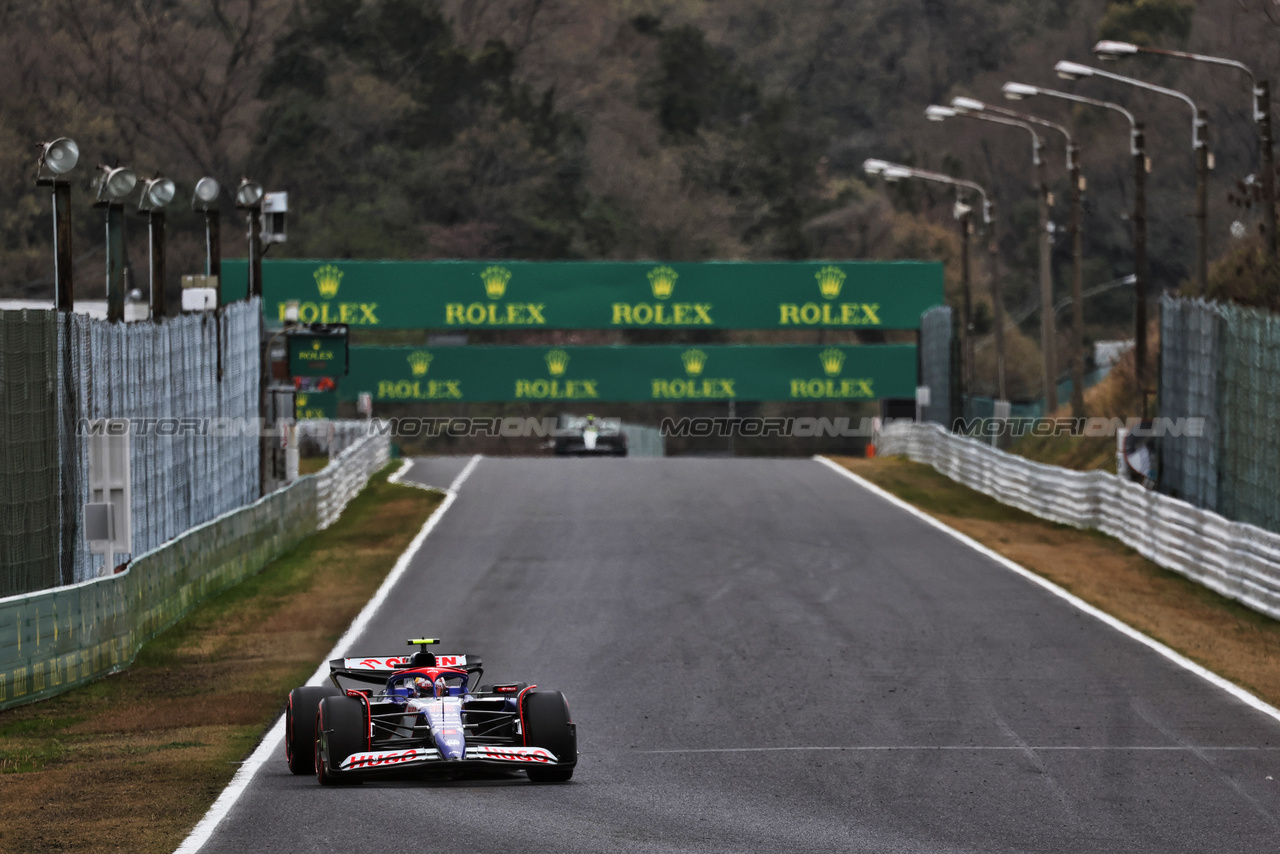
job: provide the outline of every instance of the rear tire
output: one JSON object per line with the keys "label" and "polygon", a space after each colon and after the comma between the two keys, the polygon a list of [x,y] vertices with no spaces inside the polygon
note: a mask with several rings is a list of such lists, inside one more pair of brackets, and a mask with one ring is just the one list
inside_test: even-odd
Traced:
{"label": "rear tire", "polygon": [[570,780],[576,767],[577,753],[576,727],[571,721],[568,705],[562,693],[557,691],[543,691],[526,694],[523,711],[526,745],[547,749],[556,756],[558,765],[527,768],[527,775],[532,783],[556,783]]}
{"label": "rear tire", "polygon": [[315,773],[314,760],[315,720],[319,703],[324,697],[338,695],[338,690],[330,684],[321,686],[303,686],[290,692],[287,704],[285,726],[285,745],[286,761],[291,772],[296,775]]}
{"label": "rear tire", "polygon": [[356,778],[335,770],[351,755],[368,749],[368,736],[366,710],[363,702],[353,697],[343,696],[331,696],[323,699],[319,704],[316,717],[314,745],[315,771],[319,784],[329,786],[351,781],[358,782]]}

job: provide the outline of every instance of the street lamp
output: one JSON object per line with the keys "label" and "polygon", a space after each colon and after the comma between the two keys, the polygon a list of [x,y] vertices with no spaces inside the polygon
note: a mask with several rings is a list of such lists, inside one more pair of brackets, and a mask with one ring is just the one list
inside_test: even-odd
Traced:
{"label": "street lamp", "polygon": [[1225,58],[1142,46],[1123,42],[1104,40],[1094,46],[1093,51],[1101,60],[1116,60],[1139,53],[1149,54],[1229,67],[1242,71],[1250,78],[1253,100],[1251,107],[1254,120],[1257,126],[1264,207],[1263,226],[1265,230],[1264,239],[1271,255],[1277,258],[1277,226],[1270,90],[1269,81],[1259,81],[1250,68],[1238,61]]}
{"label": "street lamp", "polygon": [[176,196],[176,185],[168,178],[157,176],[144,182],[138,208],[148,219],[150,294],[150,308],[152,322],[160,323],[166,314],[165,281],[165,218],[163,210]]}
{"label": "street lamp", "polygon": [[[1135,187],[1134,208],[1132,216],[1134,231],[1135,338],[1135,375],[1139,389],[1144,388],[1147,319],[1145,295],[1147,291],[1146,188],[1147,164],[1143,123],[1137,121],[1131,112],[1118,104],[1069,93],[1009,81],[1002,87],[1006,97],[1012,100],[1021,100],[1039,95],[1111,110],[1122,114],[1130,124],[1131,154],[1133,158]],[[1073,283],[1073,302],[1081,307],[1080,316],[1072,319],[1082,327],[1083,323],[1081,276],[1077,265],[1077,273]],[[1073,251],[1079,253],[1078,233]]]}
{"label": "street lamp", "polygon": [[250,298],[262,295],[262,256],[261,227],[262,203],[264,192],[262,184],[243,177],[235,193],[235,204],[237,209],[245,211],[248,229],[249,263],[249,271],[248,294]]}
{"label": "street lamp", "polygon": [[1083,77],[1097,77],[1127,84],[1178,99],[1191,106],[1193,122],[1193,147],[1197,156],[1197,184],[1195,217],[1197,221],[1197,281],[1201,295],[1207,293],[1207,185],[1210,156],[1208,149],[1208,129],[1207,112],[1199,109],[1190,97],[1181,92],[1076,63],[1062,60],[1055,65],[1055,70],[1060,77],[1069,80],[1077,80]]}
{"label": "street lamp", "polygon": [[97,207],[105,209],[106,231],[106,262],[107,318],[108,322],[123,322],[125,296],[123,278],[124,245],[123,232],[123,201],[137,186],[137,176],[131,169],[99,165],[100,175],[97,184]]}
{"label": "street lamp", "polygon": [[[1036,167],[1039,184],[1039,279],[1041,303],[1041,337],[1043,354],[1044,390],[1047,413],[1057,409],[1056,319],[1053,306],[1049,212],[1052,198],[1048,184],[1046,163],[1042,157]],[[1045,119],[965,97],[957,97],[952,99],[951,106],[963,115],[987,113],[1052,129],[1064,135],[1066,143],[1068,170],[1078,189],[1072,193],[1072,222],[1075,233],[1079,231],[1078,152],[1071,134],[1064,126]],[[1073,385],[1078,389],[1083,382],[1082,329],[1074,347],[1073,366],[1079,365],[1079,377],[1073,372]],[[1081,399],[1079,412],[1075,410],[1073,393],[1073,415],[1083,416],[1083,403]]]}
{"label": "street lamp", "polygon": [[55,276],[55,311],[71,311],[73,307],[73,271],[70,217],[70,182],[62,178],[77,165],[79,158],[78,144],[70,138],[59,138],[42,145],[37,168],[37,186],[48,186],[52,188],[52,206],[54,222]]}
{"label": "street lamp", "polygon": [[203,213],[205,222],[206,240],[206,275],[211,278],[215,292],[216,305],[221,306],[221,286],[220,267],[221,261],[220,238],[220,212],[217,205],[221,190],[219,182],[211,177],[203,177],[196,183],[192,203],[192,208]]}
{"label": "street lamp", "polygon": [[[1042,164],[1043,141],[1032,124],[1022,120],[989,114],[985,112],[965,108],[963,100],[960,108],[931,105],[926,108],[925,114],[927,119],[940,122],[952,117],[962,117],[1024,129],[1032,136],[1032,162],[1039,170]],[[996,267],[996,256],[997,250],[993,226],[989,250],[992,254],[993,293],[995,297],[995,306],[997,359],[1001,367],[999,378],[1000,400],[1007,400],[1003,368],[1004,345],[1003,340],[1003,307]],[[1046,401],[1052,400],[1056,403],[1056,393],[1048,367],[1052,347],[1045,346]],[[1047,243],[1043,236],[1041,241],[1042,267],[1046,262],[1042,256],[1047,252]],[[1043,190],[1040,194],[1043,202],[1047,202],[1047,196]],[[1043,230],[1047,233],[1047,224]]]}
{"label": "street lamp", "polygon": [[[974,182],[931,171],[917,169],[872,158],[864,161],[863,168],[870,175],[882,175],[886,181],[892,182],[908,178],[913,178],[946,184],[961,190],[970,190],[978,193],[982,198],[984,222],[987,226],[992,248],[991,261],[993,300],[998,306],[999,287],[997,281],[994,230],[994,208],[984,188]],[[971,226],[971,209],[957,200],[954,210],[955,216],[960,225],[963,311],[962,328],[963,332],[964,392],[973,394],[974,352],[969,244]],[[1000,308],[995,308],[996,316],[1000,321],[997,331],[997,369],[1000,398],[1004,399],[1004,375],[1003,318]]]}

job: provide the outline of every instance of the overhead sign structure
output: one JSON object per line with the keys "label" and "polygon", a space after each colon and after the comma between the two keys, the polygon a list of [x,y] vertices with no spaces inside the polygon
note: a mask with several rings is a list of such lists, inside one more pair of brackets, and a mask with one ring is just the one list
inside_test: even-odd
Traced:
{"label": "overhead sign structure", "polygon": [[904,344],[838,346],[748,345],[573,347],[478,346],[429,348],[395,347],[351,347],[350,376],[338,393],[345,400],[354,400],[357,389],[372,389],[375,402],[416,402],[473,401],[573,402],[846,400],[851,401],[913,396],[917,383],[916,346]]}
{"label": "overhead sign structure", "polygon": [[[284,323],[287,301],[299,302],[299,322],[385,328],[468,329],[578,329],[645,328],[763,329],[790,328],[917,329],[923,311],[943,303],[943,269],[939,262],[910,261],[714,262],[686,263],[632,262],[536,262],[276,260],[263,262],[264,311],[267,323]],[[247,288],[247,264],[229,259],[222,264],[224,302],[244,298]]]}

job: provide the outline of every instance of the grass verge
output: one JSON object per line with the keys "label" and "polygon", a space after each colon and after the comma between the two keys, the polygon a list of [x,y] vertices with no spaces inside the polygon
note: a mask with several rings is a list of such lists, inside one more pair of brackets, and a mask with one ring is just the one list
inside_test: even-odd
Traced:
{"label": "grass verge", "polygon": [[1280,623],[1153,563],[1112,537],[1039,519],[949,479],[928,466],[898,458],[832,458],[839,464],[1012,560],[1276,706],[1280,703]]}
{"label": "grass verge", "polygon": [[390,467],[376,475],[331,528],[316,534],[254,576],[196,607],[186,618],[145,645],[130,669],[46,701],[0,712],[0,851],[42,852],[124,850],[139,852],[171,852],[210,806],[280,710],[289,690],[306,680],[374,592],[443,495],[386,482]]}

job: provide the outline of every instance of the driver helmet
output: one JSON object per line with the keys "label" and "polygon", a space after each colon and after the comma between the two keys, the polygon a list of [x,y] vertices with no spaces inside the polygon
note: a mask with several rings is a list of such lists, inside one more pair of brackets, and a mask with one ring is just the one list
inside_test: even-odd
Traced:
{"label": "driver helmet", "polygon": [[412,686],[417,696],[422,697],[430,697],[433,693],[433,689],[432,680],[421,676],[417,676],[412,679]]}

